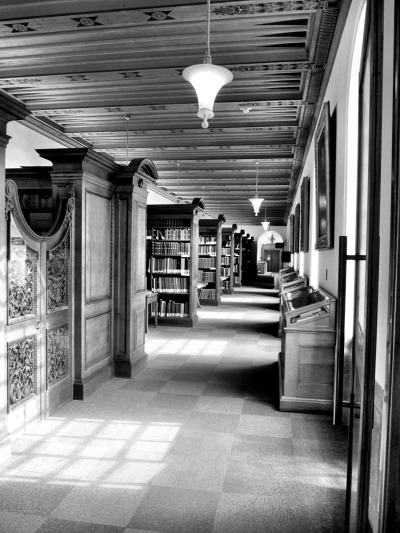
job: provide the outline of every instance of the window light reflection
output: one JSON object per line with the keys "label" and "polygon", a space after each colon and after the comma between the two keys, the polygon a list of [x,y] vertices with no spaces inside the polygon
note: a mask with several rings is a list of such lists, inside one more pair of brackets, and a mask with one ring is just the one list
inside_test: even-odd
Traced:
{"label": "window light reflection", "polygon": [[92,418],[50,418],[39,423],[32,432],[21,437],[22,445],[18,445],[18,439],[15,444],[14,454],[11,459],[3,464],[0,471],[0,480],[7,482],[35,483],[87,487],[93,484],[106,488],[121,488],[135,490],[142,490],[143,486],[151,482],[165,467],[164,458],[177,437],[181,427],[180,423],[136,420],[108,420]]}

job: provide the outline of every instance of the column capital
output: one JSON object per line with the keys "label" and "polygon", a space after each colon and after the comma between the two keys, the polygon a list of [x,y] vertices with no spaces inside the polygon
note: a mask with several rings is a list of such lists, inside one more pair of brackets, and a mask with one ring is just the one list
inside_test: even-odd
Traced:
{"label": "column capital", "polygon": [[6,148],[11,137],[2,132],[2,128],[0,126],[0,148]]}

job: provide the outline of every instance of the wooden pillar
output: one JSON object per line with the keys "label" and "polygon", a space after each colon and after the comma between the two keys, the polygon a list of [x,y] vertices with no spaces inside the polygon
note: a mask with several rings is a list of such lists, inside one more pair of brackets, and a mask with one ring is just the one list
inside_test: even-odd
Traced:
{"label": "wooden pillar", "polygon": [[5,330],[7,322],[7,256],[6,252],[7,248],[7,237],[5,211],[5,162],[6,148],[10,138],[6,133],[7,129],[7,123],[12,121],[24,119],[29,113],[25,106],[4,94],[0,94],[0,99],[0,462],[9,457],[11,453],[11,440],[8,433],[7,420],[7,379],[8,371],[6,341],[5,340]]}
{"label": "wooden pillar", "polygon": [[73,315],[73,363],[74,367],[73,392],[73,399],[84,399],[114,375],[113,351],[114,313],[113,305],[114,299],[114,202],[115,188],[113,179],[119,168],[110,158],[86,148],[77,149],[38,149],[39,154],[53,163],[53,169],[50,174],[52,179],[53,195],[56,200],[64,197],[72,191],[75,197],[75,225],[72,243],[74,250],[75,263],[72,269]]}
{"label": "wooden pillar", "polygon": [[146,299],[146,237],[147,215],[147,184],[151,181],[156,181],[141,172],[133,161],[128,167],[122,167],[116,178],[115,241],[115,296],[114,300],[115,320],[114,352],[115,356],[115,375],[119,377],[130,377],[147,364],[145,349]]}

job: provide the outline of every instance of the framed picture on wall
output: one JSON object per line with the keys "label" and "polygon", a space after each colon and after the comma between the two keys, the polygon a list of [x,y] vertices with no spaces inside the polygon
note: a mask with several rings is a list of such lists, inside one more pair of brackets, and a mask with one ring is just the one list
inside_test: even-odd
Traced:
{"label": "framed picture on wall", "polygon": [[295,215],[293,214],[291,214],[289,220],[289,251],[292,253],[294,253],[294,233],[295,219]]}
{"label": "framed picture on wall", "polygon": [[301,199],[300,206],[301,204],[300,221],[300,251],[307,252],[309,251],[309,220],[310,198],[310,180],[308,177],[304,177],[302,182],[301,189]]}
{"label": "framed picture on wall", "polygon": [[334,187],[333,176],[331,170],[331,165],[333,154],[330,153],[330,117],[329,102],[325,102],[323,106],[321,114],[316,128],[315,141],[315,173],[316,195],[316,250],[325,250],[333,248],[334,241],[333,237],[334,217],[333,201],[334,197]]}
{"label": "framed picture on wall", "polygon": [[299,253],[299,246],[300,226],[300,204],[298,203],[295,208],[294,232],[294,251],[295,253]]}

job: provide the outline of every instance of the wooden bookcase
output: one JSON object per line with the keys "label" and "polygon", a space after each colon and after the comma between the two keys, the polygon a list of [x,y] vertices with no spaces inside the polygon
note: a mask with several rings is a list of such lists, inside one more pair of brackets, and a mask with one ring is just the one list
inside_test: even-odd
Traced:
{"label": "wooden bookcase", "polygon": [[240,287],[242,283],[242,270],[243,250],[242,239],[244,234],[244,230],[241,230],[241,232],[234,232],[234,249],[233,272],[233,287]]}
{"label": "wooden bookcase", "polygon": [[234,284],[233,275],[234,253],[234,236],[236,229],[236,224],[231,227],[222,227],[221,244],[221,289],[223,294],[233,294],[233,282]]}
{"label": "wooden bookcase", "polygon": [[159,322],[180,325],[193,326],[198,320],[197,312],[198,298],[197,289],[198,275],[198,254],[199,214],[202,210],[197,205],[191,204],[173,204],[169,205],[148,205],[147,217],[147,289],[159,294],[157,314]]}
{"label": "wooden bookcase", "polygon": [[[221,269],[221,226],[224,219],[201,219],[199,223],[199,272],[198,279],[199,285],[203,285],[199,289],[199,300],[201,305],[219,305],[221,301],[221,279],[219,274]],[[204,282],[208,284],[203,286]]]}

